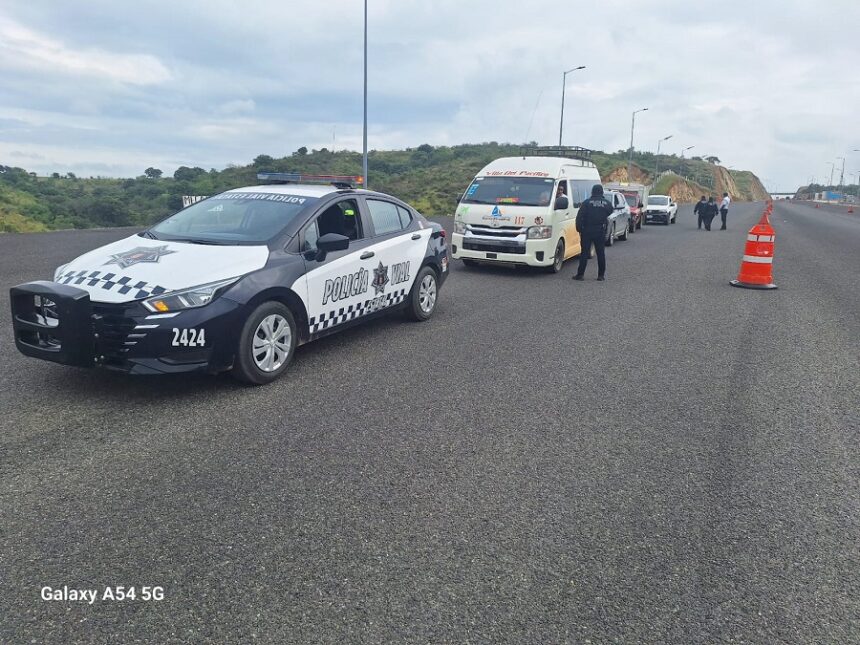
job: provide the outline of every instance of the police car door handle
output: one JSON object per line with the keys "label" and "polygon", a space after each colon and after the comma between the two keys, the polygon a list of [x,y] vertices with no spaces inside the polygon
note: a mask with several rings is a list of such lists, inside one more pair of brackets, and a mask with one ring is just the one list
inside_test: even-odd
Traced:
{"label": "police car door handle", "polygon": [[361,261],[362,260],[368,259],[374,257],[375,253],[372,251],[367,251],[363,253],[362,253],[360,257]]}
{"label": "police car door handle", "polygon": [[413,240],[417,240],[421,239],[421,235],[418,233],[416,233],[411,236],[412,241]]}

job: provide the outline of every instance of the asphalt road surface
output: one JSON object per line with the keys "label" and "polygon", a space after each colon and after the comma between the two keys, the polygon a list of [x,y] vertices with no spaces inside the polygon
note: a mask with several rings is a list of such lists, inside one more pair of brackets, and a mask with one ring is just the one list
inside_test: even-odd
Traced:
{"label": "asphalt road surface", "polygon": [[[419,643],[772,643],[860,643],[860,217],[777,202],[775,292],[732,289],[748,231],[763,205],[735,204],[727,231],[698,231],[687,206],[674,226],[650,226],[608,250],[608,281],[599,283],[593,262],[583,283],[571,281],[572,263],[559,275],[503,268],[467,269],[455,261],[434,319],[420,325],[393,317],[302,347],[286,377],[267,387],[244,388],[229,377],[135,377],[66,368],[22,357],[10,344],[8,286],[49,275],[56,265],[128,231],[94,231],[0,236],[0,643],[142,642]],[[40,588],[103,588],[109,585],[164,587],[163,601],[42,601]]]}

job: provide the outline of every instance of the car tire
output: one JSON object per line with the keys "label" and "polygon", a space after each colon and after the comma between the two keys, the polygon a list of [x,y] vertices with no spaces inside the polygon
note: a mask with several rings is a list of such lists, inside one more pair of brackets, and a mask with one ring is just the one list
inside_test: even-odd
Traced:
{"label": "car tire", "polygon": [[283,373],[293,358],[297,341],[297,328],[293,314],[287,306],[278,301],[267,301],[258,306],[247,318],[240,333],[236,357],[232,371],[233,376],[243,382],[256,385],[261,385],[273,381]]}
{"label": "car tire", "polygon": [[671,218],[671,224],[675,224],[676,222],[676,215]]}
{"label": "car tire", "polygon": [[409,319],[420,322],[428,320],[433,314],[438,298],[439,286],[436,272],[430,266],[425,266],[418,273],[408,298],[406,313]]}
{"label": "car tire", "polygon": [[629,221],[629,233],[635,233],[636,231],[636,221],[631,218]]}
{"label": "car tire", "polygon": [[619,240],[622,241],[627,241],[629,236],[629,221],[628,223],[624,228],[624,232],[623,234],[619,236]]}
{"label": "car tire", "polygon": [[544,267],[544,270],[549,273],[559,273],[563,267],[565,247],[564,240],[560,238],[557,244],[555,253],[553,257],[553,264],[547,267]]}
{"label": "car tire", "polygon": [[643,219],[641,215],[640,218],[637,223],[636,226],[636,228],[641,230],[643,225]]}
{"label": "car tire", "polygon": [[613,223],[610,229],[609,234],[605,243],[605,246],[610,247],[614,245],[615,237],[615,224]]}
{"label": "car tire", "polygon": [[471,268],[475,268],[479,266],[479,263],[474,260],[470,259],[463,259],[462,261],[464,265],[465,266]]}

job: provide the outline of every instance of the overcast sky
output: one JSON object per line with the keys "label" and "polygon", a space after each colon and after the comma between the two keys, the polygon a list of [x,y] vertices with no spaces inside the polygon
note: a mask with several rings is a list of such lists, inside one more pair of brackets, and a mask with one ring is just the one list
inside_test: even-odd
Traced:
{"label": "overcast sky", "polygon": [[[758,2],[731,0],[710,3],[685,0],[562,2],[490,0],[369,0],[369,145],[372,150],[488,141],[557,143],[562,71],[583,64],[588,68],[568,75],[564,143],[611,151],[629,146],[631,110],[649,107],[636,118],[635,147],[654,151],[661,136],[674,135],[662,148],[669,153],[694,145],[687,155],[716,154],[726,165],[755,171],[771,188],[792,190],[812,177],[830,179],[828,161],[847,156],[846,173],[860,171],[858,116],[860,112],[860,2],[849,0]],[[362,106],[362,0],[284,0],[280,2],[208,0],[121,2],[115,0],[55,1],[3,0],[0,9],[0,162],[44,173],[72,171],[80,175],[135,176],[151,165],[170,173],[180,165],[221,168],[230,163],[245,164],[261,153],[282,157],[302,146],[361,150]]]}

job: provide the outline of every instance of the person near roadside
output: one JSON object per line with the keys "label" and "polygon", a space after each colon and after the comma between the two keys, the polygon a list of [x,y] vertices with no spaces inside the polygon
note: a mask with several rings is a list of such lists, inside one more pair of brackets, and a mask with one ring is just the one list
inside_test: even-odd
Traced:
{"label": "person near roadside", "polygon": [[703,207],[703,222],[706,230],[711,231],[711,224],[718,211],[716,203],[713,196],[709,196],[707,203]]}
{"label": "person near roadside", "polygon": [[706,197],[702,195],[699,202],[698,201],[694,207],[694,214],[697,215],[698,229],[702,229],[703,223],[703,210],[707,202]]}
{"label": "person near roadside", "polygon": [[604,191],[602,185],[596,184],[592,187],[591,198],[582,202],[576,217],[576,230],[580,233],[581,243],[578,270],[573,277],[574,280],[583,280],[592,244],[594,246],[597,257],[598,269],[598,280],[602,282],[605,278],[605,245],[608,223],[608,219],[613,212],[613,206],[604,196]]}
{"label": "person near roadside", "polygon": [[720,230],[726,230],[727,214],[731,203],[731,199],[726,191],[725,193],[724,191],[723,196],[719,209],[722,224]]}

